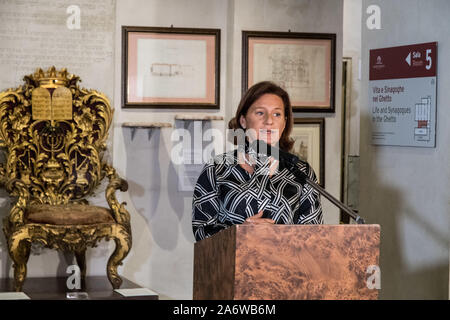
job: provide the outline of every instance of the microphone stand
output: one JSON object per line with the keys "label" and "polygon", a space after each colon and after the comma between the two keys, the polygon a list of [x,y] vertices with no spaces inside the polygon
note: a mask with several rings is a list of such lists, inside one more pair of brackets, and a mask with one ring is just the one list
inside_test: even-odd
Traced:
{"label": "microphone stand", "polygon": [[256,140],[251,144],[250,148],[254,150],[258,155],[262,154],[268,156],[275,156],[273,157],[283,163],[288,167],[293,170],[299,173],[301,177],[301,182],[309,184],[313,189],[317,191],[335,205],[342,210],[352,218],[354,219],[357,224],[365,224],[365,220],[349,207],[337,199],[329,193],[323,188],[315,182],[311,180],[308,176],[297,167],[296,164],[299,160],[297,156],[281,150],[275,147],[267,145],[264,141],[260,140]]}
{"label": "microphone stand", "polygon": [[356,213],[356,212],[346,205],[338,200],[318,184],[307,177],[305,177],[305,180],[307,184],[308,184],[314,189],[324,196],[331,202],[342,210],[355,220],[357,224],[365,224],[365,220]]}

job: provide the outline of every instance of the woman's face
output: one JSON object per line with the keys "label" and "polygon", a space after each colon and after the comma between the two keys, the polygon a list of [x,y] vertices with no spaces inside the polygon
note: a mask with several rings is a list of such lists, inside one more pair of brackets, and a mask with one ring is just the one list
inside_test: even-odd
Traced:
{"label": "woman's face", "polygon": [[283,100],[279,96],[272,94],[264,94],[250,106],[245,116],[241,116],[239,120],[242,127],[247,130],[250,143],[256,139],[265,141],[268,145],[275,145],[279,140],[285,127],[286,123]]}

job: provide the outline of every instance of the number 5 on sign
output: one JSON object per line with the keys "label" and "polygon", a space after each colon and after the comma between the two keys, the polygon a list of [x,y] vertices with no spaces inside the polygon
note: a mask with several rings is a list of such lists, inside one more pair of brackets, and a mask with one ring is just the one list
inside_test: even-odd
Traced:
{"label": "number 5 on sign", "polygon": [[426,52],[426,59],[427,63],[426,68],[428,70],[430,70],[432,65],[432,60],[431,55],[430,57],[432,51],[431,49],[427,49]]}

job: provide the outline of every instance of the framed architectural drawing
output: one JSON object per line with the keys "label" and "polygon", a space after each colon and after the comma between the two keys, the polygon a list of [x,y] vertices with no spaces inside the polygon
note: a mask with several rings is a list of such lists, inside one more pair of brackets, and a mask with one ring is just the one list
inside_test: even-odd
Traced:
{"label": "framed architectural drawing", "polygon": [[273,81],[286,90],[289,94],[294,111],[311,112],[335,112],[335,86],[336,34],[277,32],[243,31],[242,93],[254,84],[261,81]]}
{"label": "framed architectural drawing", "polygon": [[325,143],[325,122],[324,118],[294,118],[294,124],[291,136],[295,142],[291,152],[303,160],[308,162],[311,165],[315,172],[319,183],[322,187],[325,187],[325,167],[324,163]]}
{"label": "framed architectural drawing", "polygon": [[219,108],[220,50],[220,29],[167,28],[157,27],[140,27],[122,26],[122,107],[127,108],[190,108],[213,109]]}

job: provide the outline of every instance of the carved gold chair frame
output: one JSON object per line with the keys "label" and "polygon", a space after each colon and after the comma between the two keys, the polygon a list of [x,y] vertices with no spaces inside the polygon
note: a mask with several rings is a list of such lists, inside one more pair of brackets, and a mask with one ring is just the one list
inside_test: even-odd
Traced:
{"label": "carved gold chair frame", "polygon": [[[103,160],[107,137],[113,114],[108,99],[99,92],[78,87],[79,77],[68,73],[66,69],[58,70],[53,67],[45,71],[39,69],[33,74],[24,77],[24,84],[14,89],[9,89],[0,93],[0,148],[5,152],[6,162],[0,165],[0,182],[15,200],[8,215],[3,221],[3,229],[7,242],[9,254],[13,262],[15,285],[15,291],[21,291],[26,277],[28,261],[32,242],[36,242],[48,248],[64,251],[73,252],[80,267],[82,279],[86,277],[86,249],[97,245],[100,240],[114,240],[117,246],[107,262],[107,276],[114,288],[119,288],[122,282],[116,270],[131,249],[132,240],[129,214],[125,208],[125,203],[119,203],[115,194],[116,190],[126,191],[128,187],[127,182],[119,177],[114,168]],[[86,198],[93,193],[105,176],[109,179],[105,194],[109,208],[90,206]]]}

